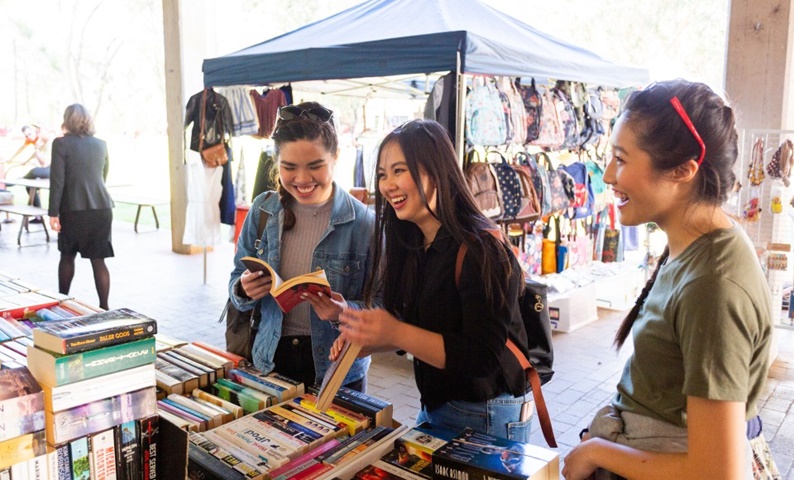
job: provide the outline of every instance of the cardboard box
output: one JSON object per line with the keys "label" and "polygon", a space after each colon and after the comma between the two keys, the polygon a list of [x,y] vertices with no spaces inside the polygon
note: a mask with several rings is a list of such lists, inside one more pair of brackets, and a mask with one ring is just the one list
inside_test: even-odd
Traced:
{"label": "cardboard box", "polygon": [[553,330],[564,332],[571,332],[598,319],[595,286],[593,283],[574,289],[563,294],[549,294],[549,306],[550,322]]}

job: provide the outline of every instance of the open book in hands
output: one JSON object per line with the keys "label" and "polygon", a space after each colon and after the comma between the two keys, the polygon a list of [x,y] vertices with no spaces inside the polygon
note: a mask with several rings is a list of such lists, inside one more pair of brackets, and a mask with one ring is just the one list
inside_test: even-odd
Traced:
{"label": "open book in hands", "polygon": [[251,273],[261,271],[272,277],[272,284],[270,293],[283,312],[287,313],[298,304],[304,301],[303,294],[315,294],[321,292],[331,298],[331,288],[323,269],[301,275],[284,281],[267,262],[258,258],[247,256],[240,260]]}

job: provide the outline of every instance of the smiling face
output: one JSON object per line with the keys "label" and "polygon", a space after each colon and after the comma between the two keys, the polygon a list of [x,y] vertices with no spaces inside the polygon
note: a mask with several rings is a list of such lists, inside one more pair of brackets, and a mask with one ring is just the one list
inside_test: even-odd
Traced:
{"label": "smiling face", "polygon": [[438,220],[430,212],[435,212],[436,204],[436,189],[426,174],[420,171],[421,185],[427,199],[427,206],[422,199],[419,189],[410,172],[404,155],[398,143],[394,141],[382,148],[378,164],[377,173],[379,192],[394,210],[397,217],[402,220],[415,223],[424,231],[433,224],[439,224]]}
{"label": "smiling face", "polygon": [[620,214],[620,222],[624,225],[637,225],[653,221],[663,227],[667,218],[682,206],[677,200],[677,191],[675,182],[670,181],[665,173],[655,170],[650,155],[639,148],[636,136],[628,123],[620,119],[616,124],[611,138],[612,150],[612,157],[608,164],[604,174],[604,181],[612,186]]}
{"label": "smiling face", "polygon": [[278,154],[278,162],[280,182],[283,186],[300,204],[308,205],[325,203],[333,194],[333,169],[338,154],[325,149],[320,140],[297,140],[290,142],[285,142],[280,146]]}

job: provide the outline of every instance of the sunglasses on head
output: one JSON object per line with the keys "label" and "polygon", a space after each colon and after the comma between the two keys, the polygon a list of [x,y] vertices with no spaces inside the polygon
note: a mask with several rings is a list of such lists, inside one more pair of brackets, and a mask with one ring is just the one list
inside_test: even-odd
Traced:
{"label": "sunglasses on head", "polygon": [[702,164],[706,151],[705,144],[702,139],[692,121],[677,96],[673,95],[666,86],[658,84],[652,84],[644,89],[648,92],[650,100],[651,95],[655,100],[667,102],[668,101],[692,134],[700,147],[701,151],[697,161],[698,167]]}
{"label": "sunglasses on head", "polygon": [[295,105],[287,105],[279,108],[278,113],[278,118],[283,121],[288,121],[303,118],[320,123],[329,123],[333,116],[332,111],[323,107],[314,107],[306,109]]}

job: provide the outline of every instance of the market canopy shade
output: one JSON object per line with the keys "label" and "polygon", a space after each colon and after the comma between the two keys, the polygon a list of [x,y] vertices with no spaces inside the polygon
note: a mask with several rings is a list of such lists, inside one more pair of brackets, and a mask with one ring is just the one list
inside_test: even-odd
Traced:
{"label": "market canopy shade", "polygon": [[458,71],[458,55],[460,59],[460,73],[560,79],[616,87],[643,85],[649,81],[648,70],[619,65],[604,59],[594,53],[551,36],[476,0],[370,0],[326,18],[258,44],[221,57],[203,60],[204,86],[257,85],[313,80],[344,79],[453,71]]}

